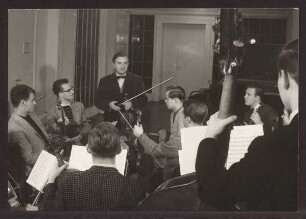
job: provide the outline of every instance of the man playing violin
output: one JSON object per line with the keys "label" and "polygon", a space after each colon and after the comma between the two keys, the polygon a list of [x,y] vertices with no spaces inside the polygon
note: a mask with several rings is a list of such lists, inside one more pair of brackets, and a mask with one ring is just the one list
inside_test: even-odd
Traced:
{"label": "man playing violin", "polygon": [[70,133],[65,133],[74,139],[72,143],[79,144],[82,139],[86,137],[90,129],[90,125],[86,122],[87,120],[86,114],[84,109],[84,105],[80,102],[74,101],[74,90],[73,86],[69,83],[68,79],[59,79],[54,82],[52,90],[58,99],[57,103],[56,103],[49,107],[47,118],[53,117],[56,121],[56,122],[60,124],[64,124],[67,129],[66,130]]}
{"label": "man playing violin", "polygon": [[124,124],[120,124],[121,115],[117,112],[121,110],[131,112],[132,110],[135,111],[145,106],[148,100],[146,95],[142,95],[134,99],[135,100],[125,102],[121,107],[117,104],[123,103],[125,99],[131,98],[144,91],[144,84],[141,77],[137,75],[128,72],[129,61],[127,56],[125,54],[118,52],[113,56],[112,61],[114,69],[114,73],[111,74],[104,77],[100,80],[95,101],[95,104],[99,109],[104,111],[104,121],[118,121],[117,126],[119,128]]}
{"label": "man playing violin", "polygon": [[166,89],[166,98],[165,102],[168,109],[172,110],[170,117],[171,128],[169,140],[158,143],[156,143],[145,134],[141,125],[134,125],[134,134],[138,139],[140,143],[144,148],[145,153],[150,154],[157,162],[159,166],[163,168],[163,177],[165,181],[176,176],[180,176],[179,171],[174,171],[179,169],[179,165],[178,150],[181,150],[182,148],[181,144],[180,129],[184,127],[183,102],[185,98],[185,92],[183,88],[179,86],[171,86]]}

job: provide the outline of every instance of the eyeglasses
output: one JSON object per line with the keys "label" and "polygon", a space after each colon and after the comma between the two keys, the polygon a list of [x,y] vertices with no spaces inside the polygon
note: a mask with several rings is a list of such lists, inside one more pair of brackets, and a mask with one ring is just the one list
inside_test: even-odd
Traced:
{"label": "eyeglasses", "polygon": [[72,87],[71,85],[70,89],[69,89],[65,91],[60,91],[63,92],[69,92],[74,91],[73,85]]}

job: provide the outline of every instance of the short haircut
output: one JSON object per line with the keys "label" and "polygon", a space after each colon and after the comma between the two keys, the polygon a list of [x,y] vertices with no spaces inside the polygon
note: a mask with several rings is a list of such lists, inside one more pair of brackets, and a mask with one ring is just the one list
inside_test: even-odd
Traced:
{"label": "short haircut", "polygon": [[277,65],[279,74],[280,76],[280,70],[284,70],[285,72],[286,81],[288,82],[288,74],[289,74],[291,78],[295,80],[298,85],[299,83],[299,50],[298,39],[295,39],[287,44],[283,47],[281,52],[278,57],[278,63]]}
{"label": "short haircut", "polygon": [[127,57],[128,59],[128,57],[125,53],[121,52],[116,52],[118,53],[115,53],[112,59],[112,62],[115,63],[116,59],[119,57]]}
{"label": "short haircut", "polygon": [[170,86],[166,88],[166,92],[170,92],[168,94],[169,98],[174,99],[172,98],[177,98],[181,100],[184,100],[186,96],[185,90],[180,86]]}
{"label": "short haircut", "polygon": [[199,124],[203,124],[207,117],[208,113],[208,109],[207,105],[203,102],[196,100],[187,100],[183,102],[184,111],[184,115],[190,117],[191,120],[195,123]]}
{"label": "short haircut", "polygon": [[68,79],[64,78],[66,79],[61,79],[57,80],[53,83],[53,87],[52,88],[53,92],[57,97],[59,93],[60,92],[62,91],[62,85],[65,84],[69,83]]}
{"label": "short haircut", "polygon": [[29,98],[31,93],[35,95],[36,93],[34,89],[26,85],[22,84],[18,84],[11,89],[10,94],[10,99],[12,104],[14,108],[18,107],[21,101],[23,100],[27,101]]}
{"label": "short haircut", "polygon": [[120,137],[117,129],[110,123],[104,122],[102,122],[98,124],[89,132],[88,139],[88,147],[92,154],[93,154],[99,157],[113,157],[121,151],[120,141]]}
{"label": "short haircut", "polygon": [[257,84],[251,84],[247,85],[247,88],[251,88],[255,89],[255,96],[259,96],[261,99],[262,101],[263,99],[263,95],[264,97],[265,91],[264,89],[261,85]]}

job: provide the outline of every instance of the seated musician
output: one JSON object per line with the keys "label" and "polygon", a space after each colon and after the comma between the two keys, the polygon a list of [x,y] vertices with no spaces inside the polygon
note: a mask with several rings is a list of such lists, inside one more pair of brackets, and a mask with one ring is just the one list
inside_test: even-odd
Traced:
{"label": "seated musician", "polygon": [[138,139],[140,143],[144,148],[145,153],[149,154],[158,161],[158,167],[163,167],[163,175],[164,181],[179,175],[179,173],[175,175],[174,170],[178,170],[179,166],[178,150],[181,150],[181,146],[180,129],[184,127],[183,102],[185,98],[185,92],[183,88],[179,86],[171,86],[166,89],[166,98],[165,102],[168,109],[172,110],[170,117],[171,128],[169,140],[165,142],[156,143],[145,134],[141,125],[135,125],[134,130],[134,134]]}
{"label": "seated musician", "polygon": [[207,204],[215,206],[220,210],[233,210],[232,206],[238,203],[243,203],[247,205],[247,210],[270,211],[297,211],[298,203],[298,130],[299,88],[299,49],[298,40],[294,40],[283,47],[282,51],[278,57],[278,88],[282,102],[289,117],[289,121],[285,122],[286,125],[269,134],[255,138],[249,146],[248,151],[245,155],[239,162],[235,163],[227,170],[224,166],[224,162],[220,158],[222,149],[217,137],[222,133],[226,126],[236,120],[236,115],[223,120],[219,119],[217,113],[212,116],[208,122],[208,126],[205,139],[199,145],[196,163],[196,172],[198,184],[198,193],[202,201]]}
{"label": "seated musician", "polygon": [[84,110],[84,105],[80,102],[74,101],[74,92],[73,85],[72,87],[67,79],[59,79],[54,82],[52,90],[57,97],[59,102],[53,104],[49,108],[47,117],[53,117],[59,124],[63,124],[65,127],[66,135],[71,138],[74,144],[81,144],[80,141],[86,137],[90,129],[90,125],[88,124],[86,114]]}
{"label": "seated musician", "polygon": [[252,84],[247,87],[245,94],[246,93],[244,97],[246,106],[249,106],[249,110],[245,112],[243,119],[243,123],[246,125],[259,124],[263,124],[264,132],[266,134],[271,132],[278,128],[278,124],[279,116],[277,112],[270,106],[269,105],[262,102],[262,99],[264,94],[264,90],[261,86],[254,84]]}
{"label": "seated musician", "polygon": [[134,209],[145,196],[144,188],[137,182],[122,176],[115,167],[116,154],[120,153],[121,149],[120,144],[120,138],[117,130],[112,124],[103,122],[97,125],[90,132],[88,136],[88,142],[87,151],[92,154],[93,165],[89,170],[83,171],[66,172],[61,175],[59,174],[69,165],[66,164],[61,167],[55,166],[51,172],[46,186],[44,190],[43,210],[62,210],[85,211],[113,211],[130,210]]}
{"label": "seated musician", "polygon": [[10,92],[10,99],[14,109],[14,111],[8,122],[8,148],[10,164],[15,178],[22,184],[23,194],[26,202],[30,202],[27,199],[29,195],[29,189],[25,182],[33,167],[39,155],[44,148],[45,150],[49,140],[49,137],[35,111],[35,107],[36,103],[35,98],[35,90],[26,85],[21,84],[13,87]]}
{"label": "seated musician", "polygon": [[[104,111],[104,120],[113,122],[114,121],[118,121],[116,126],[121,129],[122,125],[120,121],[122,118],[118,112],[121,108],[117,104],[124,102],[125,98],[127,99],[131,98],[144,91],[144,84],[141,77],[137,75],[128,72],[128,68],[129,62],[128,58],[125,54],[118,52],[113,56],[112,61],[114,69],[114,73],[111,74],[104,77],[100,80],[95,101],[95,104],[99,109]],[[142,95],[132,100],[127,102],[123,106],[124,110],[130,112],[143,109],[147,102],[147,95]]]}

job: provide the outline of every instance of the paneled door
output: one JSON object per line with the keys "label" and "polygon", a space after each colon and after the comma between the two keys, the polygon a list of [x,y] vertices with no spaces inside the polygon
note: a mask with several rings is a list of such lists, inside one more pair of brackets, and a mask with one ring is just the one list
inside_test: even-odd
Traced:
{"label": "paneled door", "polygon": [[198,90],[209,86],[209,83],[212,79],[212,53],[213,37],[211,29],[211,23],[213,19],[204,20],[188,19],[182,20],[178,19],[173,23],[171,18],[161,22],[159,33],[157,36],[157,45],[156,49],[154,78],[153,81],[158,80],[163,81],[171,77],[175,78],[155,91],[153,91],[153,100],[157,100],[164,99],[166,87],[172,85],[180,85],[185,89],[187,96],[194,90]]}

